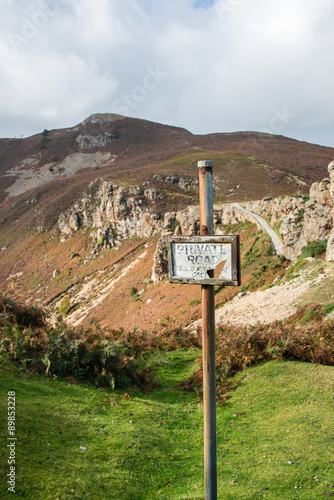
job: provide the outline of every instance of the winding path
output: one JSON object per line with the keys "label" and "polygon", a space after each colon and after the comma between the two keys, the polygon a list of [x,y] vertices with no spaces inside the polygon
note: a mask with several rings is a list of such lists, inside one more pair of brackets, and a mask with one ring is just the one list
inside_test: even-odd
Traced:
{"label": "winding path", "polygon": [[284,255],[282,243],[277,235],[270,227],[264,219],[260,216],[248,210],[243,208],[239,203],[229,203],[232,207],[253,217],[269,235],[271,239],[275,249],[276,254],[279,255]]}

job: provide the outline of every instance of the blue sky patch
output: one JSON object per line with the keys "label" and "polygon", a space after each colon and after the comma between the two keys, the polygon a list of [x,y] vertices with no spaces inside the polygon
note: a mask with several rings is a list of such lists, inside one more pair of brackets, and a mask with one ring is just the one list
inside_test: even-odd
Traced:
{"label": "blue sky patch", "polygon": [[199,9],[197,8],[202,8],[206,9],[210,7],[214,4],[215,0],[196,0],[193,5],[194,5],[194,8]]}

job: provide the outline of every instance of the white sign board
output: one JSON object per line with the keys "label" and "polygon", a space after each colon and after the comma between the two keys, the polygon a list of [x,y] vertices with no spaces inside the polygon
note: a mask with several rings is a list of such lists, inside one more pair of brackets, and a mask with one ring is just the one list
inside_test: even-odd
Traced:
{"label": "white sign board", "polygon": [[233,235],[230,236],[169,237],[169,281],[174,282],[200,284],[208,284],[231,285],[238,286],[240,274],[239,255],[239,235]]}

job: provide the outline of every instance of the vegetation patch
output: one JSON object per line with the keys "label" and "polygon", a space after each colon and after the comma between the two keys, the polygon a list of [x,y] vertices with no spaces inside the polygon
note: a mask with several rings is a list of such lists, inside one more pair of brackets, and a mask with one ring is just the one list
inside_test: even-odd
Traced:
{"label": "vegetation patch", "polygon": [[60,307],[58,309],[59,314],[65,315],[68,313],[71,306],[69,298],[67,295],[65,295],[62,300]]}
{"label": "vegetation patch", "polygon": [[49,131],[46,129],[44,129],[42,133],[42,140],[40,141],[39,146],[40,149],[44,149],[46,147],[45,144],[47,140],[48,134],[49,136]]}
{"label": "vegetation patch", "polygon": [[201,303],[201,299],[193,299],[189,304],[189,306],[196,306],[200,304]]}
{"label": "vegetation patch", "polygon": [[[313,363],[334,366],[334,322],[323,322],[319,331],[319,323],[308,325],[314,319],[321,319],[320,306],[306,311],[304,307],[298,314],[302,317],[302,327],[294,328],[294,317],[288,323],[276,322],[270,325],[266,325],[244,329],[240,329],[225,326],[218,329],[216,339],[216,366],[218,385],[217,393],[221,402],[225,401],[232,387],[230,383],[229,378],[242,371],[247,367],[268,360],[296,360]],[[181,385],[183,388],[200,392],[202,385],[202,366],[197,372],[193,374],[187,382]]]}
{"label": "vegetation patch", "polygon": [[[0,295],[0,352],[16,363],[30,369],[34,372],[42,374],[92,383],[98,386],[105,386],[111,388],[138,385],[146,389],[150,389],[153,376],[150,369],[138,370],[138,360],[144,352],[154,350],[166,351],[175,350],[181,347],[186,348],[199,347],[199,341],[195,336],[185,335],[181,329],[163,330],[157,335],[136,331],[126,333],[122,330],[102,330],[98,323],[91,323],[90,327],[85,330],[81,328],[70,327],[59,318],[54,328],[47,324],[43,311],[18,305],[6,296]],[[62,304],[65,310],[68,306],[68,297],[64,296],[66,303]]]}
{"label": "vegetation patch", "polygon": [[180,220],[179,222],[176,218],[172,224],[171,229],[172,233],[173,232],[177,229],[176,228],[180,226]]}
{"label": "vegetation patch", "polygon": [[308,257],[313,257],[313,258],[323,254],[325,251],[326,253],[327,245],[327,240],[321,240],[319,241],[315,241],[308,244],[307,246],[303,247],[301,254],[298,257],[299,260],[304,259]]}
{"label": "vegetation patch", "polygon": [[328,303],[330,304],[326,304],[323,306],[323,310],[324,314],[328,315],[334,312],[334,304],[332,303]]}

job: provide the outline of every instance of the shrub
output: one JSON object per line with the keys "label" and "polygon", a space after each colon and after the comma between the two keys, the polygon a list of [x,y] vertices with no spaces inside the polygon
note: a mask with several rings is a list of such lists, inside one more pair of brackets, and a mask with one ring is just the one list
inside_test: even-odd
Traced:
{"label": "shrub", "polygon": [[133,284],[130,290],[130,296],[132,297],[136,295],[138,291],[138,290]]}
{"label": "shrub", "polygon": [[46,373],[54,374],[55,373],[61,376],[72,376],[80,380],[91,380],[95,385],[102,386],[107,386],[113,389],[116,387],[126,387],[130,382],[138,383],[134,368],[135,364],[133,360],[126,356],[126,346],[122,344],[110,340],[104,337],[101,331],[86,331],[68,328],[65,324],[59,323],[53,331],[49,335],[45,353],[42,360],[46,368]]}
{"label": "shrub", "polygon": [[35,372],[92,382],[96,385],[113,387],[124,387],[129,384],[144,384],[147,379],[145,373],[136,373],[136,363],[129,347],[123,342],[117,340],[123,332],[113,332],[113,338],[97,327],[92,327],[87,330],[69,327],[63,322],[59,320],[53,328],[46,325],[42,311],[16,305],[0,296],[0,351],[15,362],[31,369]]}
{"label": "shrub", "polygon": [[315,241],[310,243],[306,246],[302,248],[302,252],[298,258],[299,259],[304,259],[308,257],[315,257],[322,254],[326,251],[327,247],[327,240],[321,240],[319,241]]}
{"label": "shrub", "polygon": [[[247,367],[266,360],[273,359],[280,360],[284,359],[315,363],[334,366],[334,324],[330,322],[323,323],[320,332],[318,325],[305,324],[304,327],[295,328],[290,324],[283,324],[278,321],[272,324],[243,329],[225,326],[218,329],[216,337],[216,361],[217,383],[217,394],[220,401],[224,402],[227,393],[233,387],[228,379],[235,374]],[[201,392],[202,388],[202,367],[184,383],[180,384],[180,388]],[[314,314],[308,314],[308,317],[317,315],[317,311],[310,310]]]}
{"label": "shrub", "polygon": [[45,130],[42,133],[42,139],[40,143],[39,144],[39,148],[41,149],[45,148],[45,145],[49,132],[47,129],[43,129]]}
{"label": "shrub", "polygon": [[171,231],[174,232],[177,227],[180,226],[180,222],[178,220],[174,220],[174,222],[173,222],[171,227]]}
{"label": "shrub", "polygon": [[201,302],[201,300],[199,299],[193,299],[189,304],[189,306],[196,306],[200,304]]}
{"label": "shrub", "polygon": [[60,307],[58,308],[58,312],[61,314],[66,315],[68,312],[71,306],[70,301],[67,295],[63,297]]}
{"label": "shrub", "polygon": [[309,322],[314,318],[314,311],[311,309],[304,314],[304,315],[301,321],[301,324],[304,325]]}
{"label": "shrub", "polygon": [[17,324],[21,326],[26,328],[31,327],[37,328],[45,326],[45,320],[44,313],[42,309],[35,306],[30,307],[30,306],[20,304],[4,294],[0,294],[0,329],[4,327],[7,324]]}
{"label": "shrub", "polygon": [[330,304],[325,304],[323,307],[323,313],[327,315],[332,313],[333,311],[334,313],[334,304],[332,303],[328,303]]}
{"label": "shrub", "polygon": [[106,236],[105,235],[101,235],[98,241],[97,242],[97,246],[102,246],[104,243],[106,239]]}
{"label": "shrub", "polygon": [[275,249],[271,241],[265,252],[266,257],[267,256],[270,256],[275,254]]}

